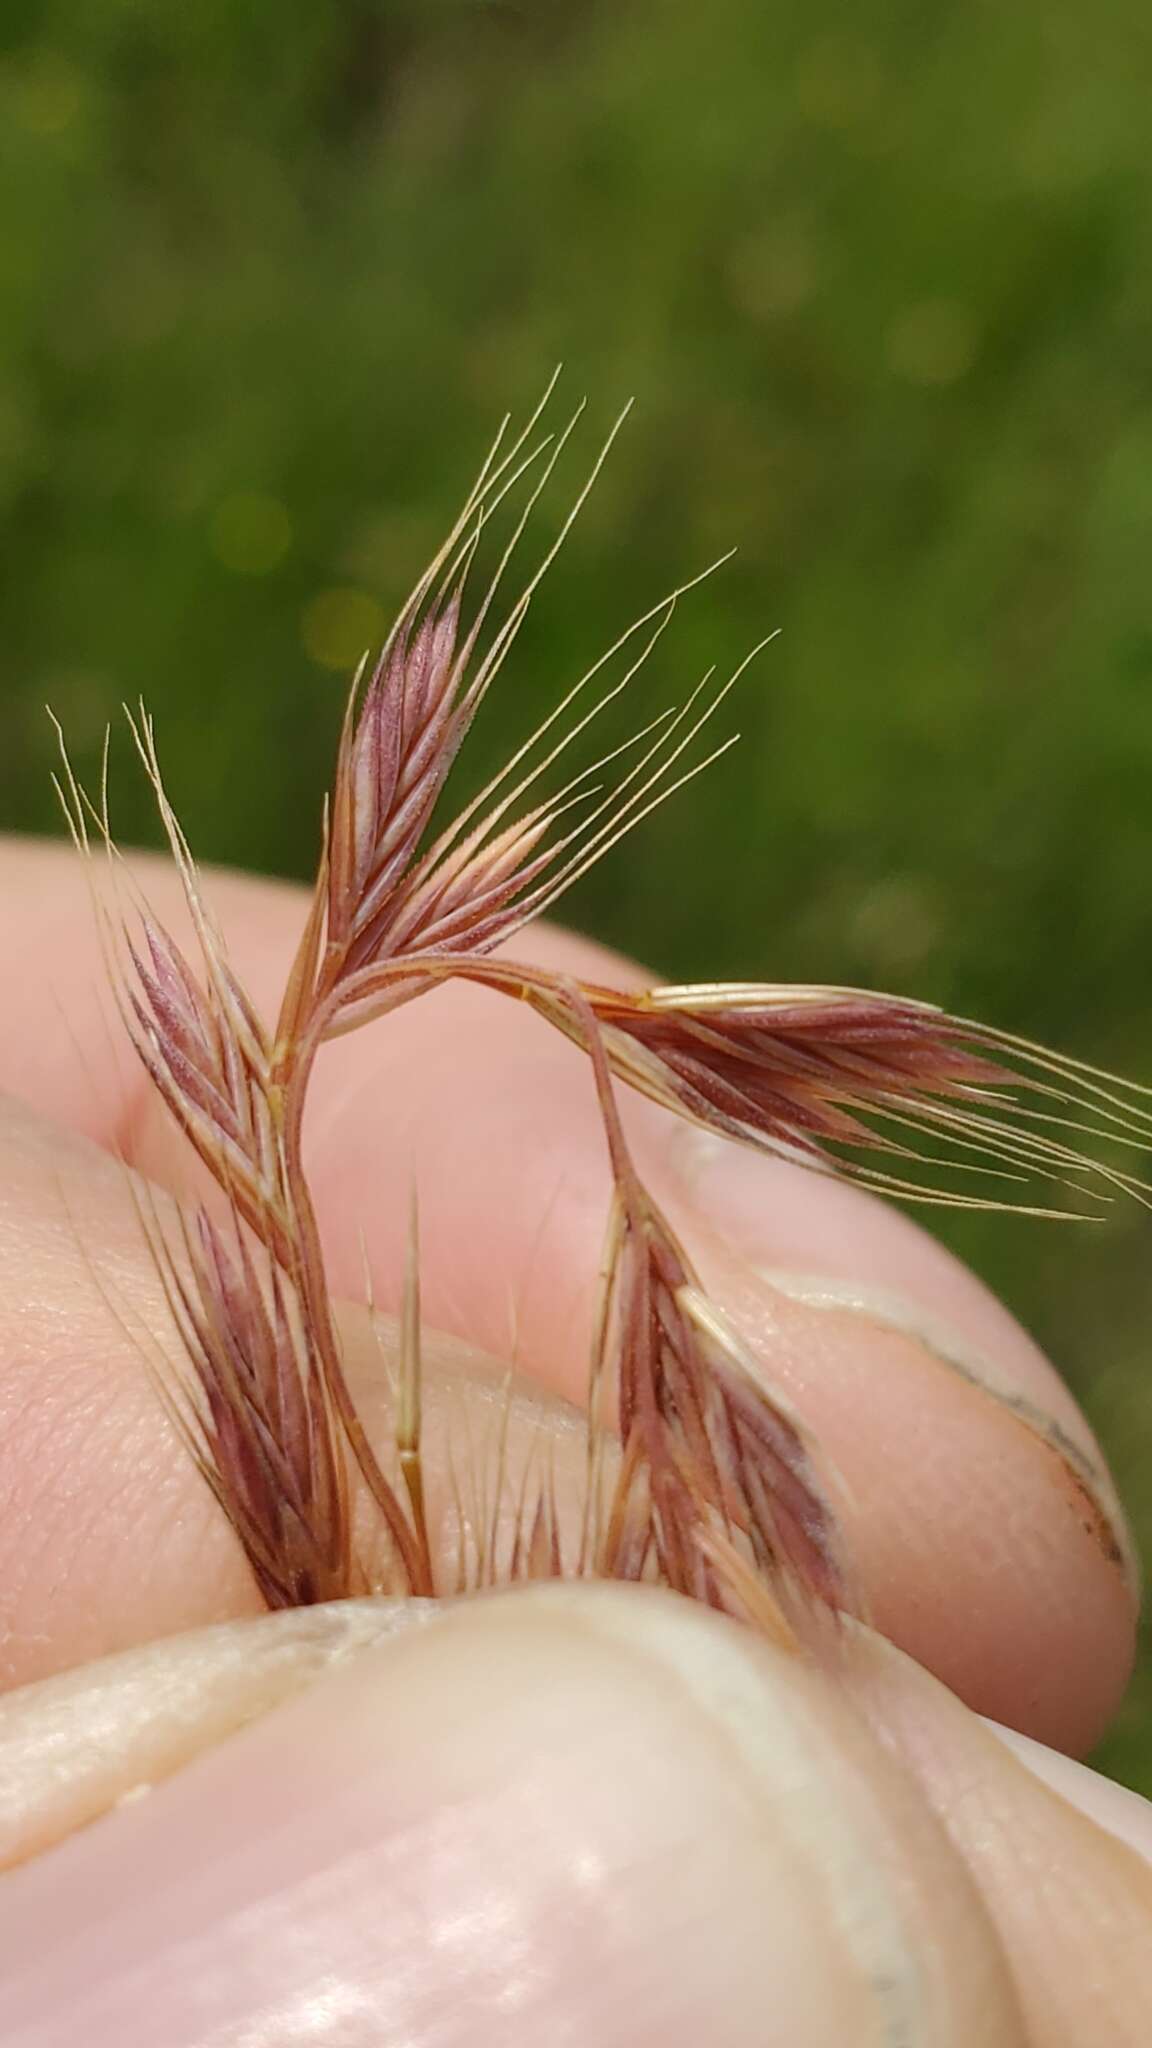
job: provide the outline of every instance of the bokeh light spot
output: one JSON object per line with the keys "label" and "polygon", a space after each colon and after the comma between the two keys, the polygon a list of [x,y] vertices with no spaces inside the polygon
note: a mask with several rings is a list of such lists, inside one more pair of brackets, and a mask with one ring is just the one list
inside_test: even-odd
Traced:
{"label": "bokeh light spot", "polygon": [[795,77],[796,96],[801,111],[812,123],[831,129],[848,128],[870,112],[881,88],[882,74],[875,54],[867,47],[846,36],[831,35],[817,40],[801,57]]}
{"label": "bokeh light spot", "polygon": [[59,134],[70,127],[82,110],[86,97],[85,80],[81,74],[55,51],[43,50],[36,55],[18,77],[12,103],[17,122],[32,134],[48,136]]}
{"label": "bokeh light spot", "polygon": [[878,879],[861,892],[852,921],[854,940],[878,975],[909,974],[919,969],[945,941],[946,933],[941,907],[927,878],[910,875],[893,875]]}
{"label": "bokeh light spot", "polygon": [[890,328],[887,340],[887,356],[893,371],[913,383],[943,386],[957,381],[967,373],[975,356],[977,341],[976,326],[967,307],[951,300],[937,299],[916,303],[902,312]]}
{"label": "bokeh light spot", "polygon": [[214,551],[223,565],[237,574],[256,576],[268,573],[282,562],[291,544],[292,530],[287,511],[276,498],[261,493],[249,492],[232,495],[218,506],[211,523],[211,538]]}
{"label": "bokeh light spot", "polygon": [[797,224],[781,223],[765,234],[747,238],[737,245],[729,265],[729,281],[733,299],[751,319],[768,322],[796,313],[812,297],[818,282],[818,267],[815,249],[809,235]]}
{"label": "bokeh light spot", "polygon": [[365,652],[381,642],[386,630],[385,614],[379,602],[369,594],[356,588],[345,587],[325,590],[311,600],[305,609],[302,622],[302,639],[308,655],[321,666],[342,671],[354,668]]}

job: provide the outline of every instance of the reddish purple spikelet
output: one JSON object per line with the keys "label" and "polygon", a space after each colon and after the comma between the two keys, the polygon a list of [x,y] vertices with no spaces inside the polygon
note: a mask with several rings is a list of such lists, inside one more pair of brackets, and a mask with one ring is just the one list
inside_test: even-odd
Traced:
{"label": "reddish purple spikelet", "polygon": [[[637,999],[598,989],[588,994],[622,1076],[679,1112],[743,1142],[788,1150],[905,1196],[963,1203],[972,1199],[940,1187],[940,1170],[1024,1182],[1040,1176],[1062,1188],[1111,1186],[1143,1200],[1149,1191],[1138,1177],[1101,1161],[1042,1125],[1146,1149],[1152,1132],[1152,1118],[1122,1083],[1116,1098],[1096,1084],[1089,1070],[983,1025],[952,1017],[929,1004],[869,991],[760,985],[655,988]],[[915,1140],[927,1134],[945,1147],[944,1154],[927,1154]],[[868,1152],[891,1156],[899,1170],[865,1163]],[[928,1179],[912,1177],[925,1166],[932,1170]]]}
{"label": "reddish purple spikelet", "polygon": [[812,1002],[743,1000],[720,1007],[670,990],[656,990],[646,1002],[629,1004],[604,991],[596,1000],[597,1018],[641,1046],[664,1070],[681,1103],[735,1136],[758,1135],[816,1150],[817,1142],[864,1142],[868,1134],[856,1111],[899,1103],[903,1106],[1006,1084],[1007,1071],[962,1046],[954,1023],[922,1005],[881,997],[822,996]]}
{"label": "reddish purple spikelet", "polygon": [[240,985],[221,955],[212,960],[209,987],[201,986],[167,933],[146,913],[142,919],[148,966],[130,940],[125,946],[136,977],[136,987],[128,987],[129,1027],[138,1053],[159,1093],[202,1159],[218,1176],[222,1164],[237,1200],[247,1214],[260,1202],[278,1209],[272,1190],[276,1175],[275,1142],[267,1101],[270,1049],[264,1029]]}
{"label": "reddish purple spikelet", "polygon": [[723,1561],[742,1552],[795,1609],[814,1599],[834,1609],[859,1608],[843,1567],[837,1523],[801,1424],[752,1364],[723,1314],[708,1299],[674,1233],[636,1173],[620,1121],[599,1026],[581,991],[571,989],[570,998],[591,1054],[617,1191],[608,1261],[609,1287],[594,1366],[594,1384],[614,1383],[624,1460],[598,1564],[607,1576],[642,1576],[647,1568],[672,1589],[721,1607],[731,1603],[731,1582]]}
{"label": "reddish purple spikelet", "polygon": [[356,1586],[351,1553],[346,1473],[337,1420],[304,1308],[279,1262],[251,1248],[238,1221],[230,1245],[202,1209],[183,1236],[189,1274],[170,1264],[169,1299],[199,1385],[184,1417],[198,1464],[226,1509],[269,1607],[293,1606],[342,1597]]}
{"label": "reddish purple spikelet", "polygon": [[588,992],[595,1015],[625,1065],[634,1051],[650,1077],[652,1090],[707,1126],[744,1141],[790,1147],[821,1160],[829,1147],[884,1145],[875,1127],[862,1119],[870,1113],[930,1111],[936,1103],[995,1103],[1014,1078],[1006,1068],[964,1043],[963,1026],[930,1006],[887,996],[830,990],[797,991],[744,989],[711,996],[707,989],[656,988],[635,999],[600,989]]}
{"label": "reddish purple spikelet", "polygon": [[458,591],[440,614],[430,611],[410,634],[400,629],[372,674],[354,728],[347,728],[338,758],[332,801],[331,856],[327,893],[328,939],[332,970],[352,971],[378,955],[386,940],[396,901],[476,708],[459,695],[464,655],[455,659],[461,601]]}

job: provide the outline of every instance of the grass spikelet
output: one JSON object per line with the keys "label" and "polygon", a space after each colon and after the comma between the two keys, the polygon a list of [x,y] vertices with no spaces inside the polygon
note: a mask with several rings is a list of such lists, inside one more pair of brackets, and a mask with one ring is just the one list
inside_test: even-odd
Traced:
{"label": "grass spikelet", "polygon": [[152,1239],[170,1304],[196,1379],[182,1413],[197,1462],[231,1520],[268,1607],[291,1607],[352,1595],[365,1589],[353,1565],[346,1462],[326,1379],[313,1345],[307,1314],[282,1267],[263,1247],[252,1245],[237,1215],[230,1242],[202,1208],[184,1223],[181,1261],[172,1257],[162,1240]]}
{"label": "grass spikelet", "polygon": [[[505,959],[488,963],[428,959],[425,972],[463,974],[523,1001],[588,1051],[591,1017],[615,1076],[670,1111],[726,1137],[915,1201],[1069,1218],[1079,1212],[1038,1202],[1028,1191],[1045,1183],[1098,1204],[1119,1193],[1149,1205],[1152,1185],[1106,1155],[1115,1149],[1152,1151],[1152,1111],[1147,1090],[1022,1040],[909,998],[853,989],[730,983],[623,992],[585,984],[576,1005],[540,970]],[[950,1176],[978,1175],[974,1191],[952,1186]],[[988,1183],[1020,1186],[1025,1193],[987,1192]]]}
{"label": "grass spikelet", "polygon": [[589,1045],[616,1189],[606,1265],[607,1294],[593,1366],[594,1389],[614,1386],[625,1463],[618,1485],[630,1496],[641,1483],[644,1506],[614,1506],[599,1537],[598,1570],[615,1577],[617,1530],[632,1574],[639,1554],[662,1584],[715,1605],[726,1606],[727,1580],[716,1571],[721,1545],[728,1556],[745,1555],[770,1586],[785,1588],[792,1606],[815,1600],[833,1609],[859,1609],[842,1560],[835,1516],[803,1428],[784,1402],[769,1390],[718,1307],[709,1300],[666,1219],[637,1174],[626,1143],[598,1025],[583,997],[574,989],[570,995]]}

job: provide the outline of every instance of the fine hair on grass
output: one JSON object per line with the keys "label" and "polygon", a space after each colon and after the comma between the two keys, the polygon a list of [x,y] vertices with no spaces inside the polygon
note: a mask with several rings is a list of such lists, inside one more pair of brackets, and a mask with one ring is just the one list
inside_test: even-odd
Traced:
{"label": "fine hair on grass", "polygon": [[[582,417],[547,428],[555,379],[524,429],[502,427],[446,541],[403,605],[379,656],[356,675],[339,737],[311,903],[274,1020],[261,1017],[236,973],[163,783],[153,726],[143,706],[128,718],[182,884],[196,945],[190,958],[138,897],[113,845],[106,792],[90,801],[65,760],[59,788],[79,848],[105,847],[116,890],[99,911],[122,1016],[148,1077],[224,1198],[223,1213],[188,1205],[174,1230],[142,1196],[141,1216],[188,1367],[160,1389],[206,1481],[229,1519],[269,1608],[375,1592],[428,1597],[504,1581],[591,1576],[658,1583],[789,1637],[799,1621],[861,1607],[820,1450],[708,1292],[634,1164],[620,1111],[620,1090],[635,1090],[708,1131],[908,1199],[1074,1214],[1076,1197],[1149,1196],[1127,1159],[1152,1144],[1152,1093],[1021,1039],[908,998],[849,988],[727,983],[621,991],[569,979],[513,957],[515,937],[644,818],[733,744],[715,722],[738,676],[704,676],[667,712],[569,772],[566,761],[648,661],[692,583],[673,590],[628,626],[473,798],[443,822],[445,782],[619,430],[609,433],[559,525],[521,570],[542,496]],[[491,1489],[452,1467],[453,1542],[429,1520],[416,1216],[412,1221],[385,1440],[368,1435],[349,1384],[303,1149],[310,1080],[321,1047],[461,978],[531,1009],[585,1052],[613,1179],[597,1314],[590,1341],[585,1494],[576,1527],[561,1514],[547,1456],[510,1471],[503,1440]],[[493,567],[476,595],[476,562],[499,531]],[[495,1537],[494,1496],[511,1503],[511,1535]],[[353,1499],[368,1500],[374,1538],[359,1539]]]}

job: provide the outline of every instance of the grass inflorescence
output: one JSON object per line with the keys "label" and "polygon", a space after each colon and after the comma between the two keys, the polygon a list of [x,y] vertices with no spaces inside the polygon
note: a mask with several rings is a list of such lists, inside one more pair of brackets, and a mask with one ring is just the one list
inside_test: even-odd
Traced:
{"label": "grass inflorescence", "polygon": [[[446,543],[403,607],[375,665],[356,676],[340,736],[312,902],[273,1025],[262,1020],[235,972],[163,784],[153,729],[142,708],[130,721],[183,885],[199,956],[191,962],[144,905],[105,914],[123,1016],[149,1078],[226,1199],[227,1223],[192,1207],[175,1234],[141,1211],[190,1370],[164,1396],[243,1548],[265,1602],[278,1608],[373,1591],[429,1596],[505,1580],[582,1576],[651,1581],[780,1630],[786,1615],[860,1607],[818,1450],[708,1293],[632,1160],[618,1108],[620,1084],[719,1134],[906,1197],[1068,1213],[1069,1191],[1149,1193],[1108,1148],[1152,1145],[1152,1094],[1025,1042],[911,999],[863,990],[733,983],[627,992],[570,981],[509,955],[509,942],[656,805],[725,750],[709,729],[733,682],[704,677],[682,703],[563,782],[556,766],[642,668],[691,584],[672,592],[631,625],[485,787],[445,825],[436,825],[446,781],[613,437],[530,575],[505,597],[531,516],[581,414],[551,435],[541,423],[550,392],[519,436],[502,429]],[[310,1078],[321,1047],[460,977],[530,1007],[587,1053],[614,1183],[590,1361],[585,1499],[574,1531],[561,1517],[546,1456],[514,1475],[500,1456],[496,1491],[512,1489],[514,1533],[500,1553],[489,1508],[453,1482],[454,1573],[427,1510],[417,1228],[413,1217],[387,1447],[370,1440],[349,1384],[302,1147]],[[116,865],[106,802],[90,805],[65,763],[62,793],[76,840],[90,851],[93,821]],[[502,511],[511,525],[479,601],[470,602],[470,573],[491,521]],[[367,1494],[377,1531],[368,1551],[354,1535],[353,1495]]]}

